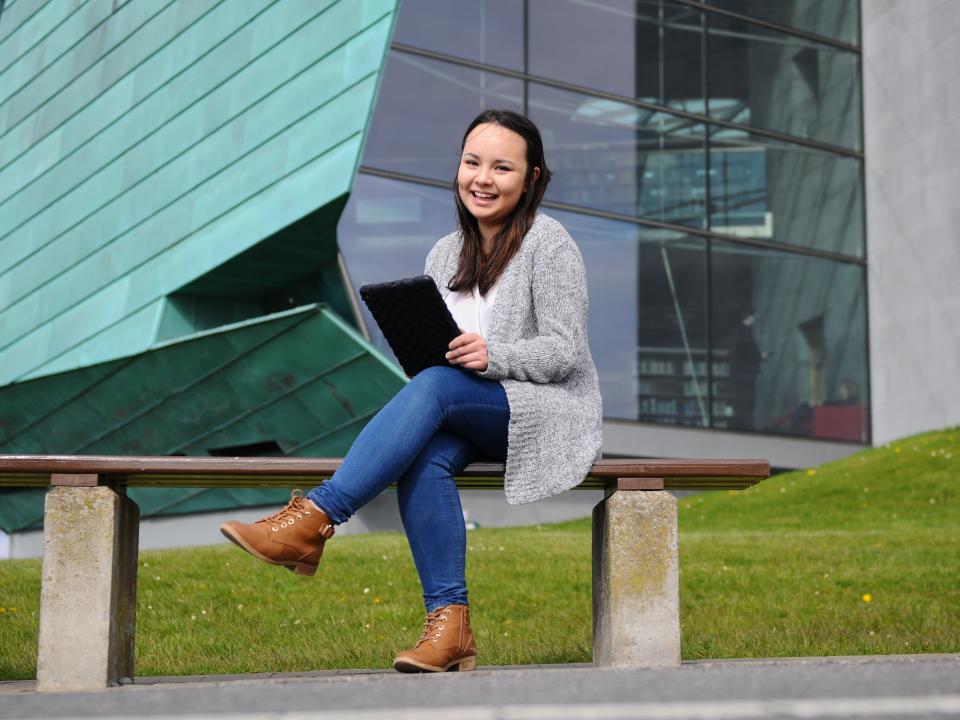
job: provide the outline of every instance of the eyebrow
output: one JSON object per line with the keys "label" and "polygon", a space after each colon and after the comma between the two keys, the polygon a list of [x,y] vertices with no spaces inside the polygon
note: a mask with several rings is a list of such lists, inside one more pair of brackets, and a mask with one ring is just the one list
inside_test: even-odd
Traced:
{"label": "eyebrow", "polygon": [[[496,163],[500,163],[504,162],[512,164],[517,164],[513,161],[508,159],[497,159],[493,161]],[[479,156],[473,153],[468,152],[463,154],[466,156],[470,156],[479,159]]]}

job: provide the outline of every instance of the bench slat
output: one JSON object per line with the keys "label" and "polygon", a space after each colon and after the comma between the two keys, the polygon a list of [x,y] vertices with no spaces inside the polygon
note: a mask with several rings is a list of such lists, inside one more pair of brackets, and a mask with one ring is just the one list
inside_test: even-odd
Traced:
{"label": "bench slat", "polygon": [[[120,479],[118,483],[131,487],[203,488],[257,488],[270,487],[279,488],[310,487],[323,479],[316,476],[304,477],[289,476],[279,477],[255,477],[193,476],[175,476],[136,476],[129,479]],[[665,490],[742,490],[757,484],[762,478],[749,477],[727,478],[668,477],[664,479]],[[50,487],[49,476],[39,475],[15,479],[0,475],[0,487],[39,488]],[[494,489],[503,487],[503,478],[457,477],[457,486],[463,489]],[[588,477],[577,489],[600,489],[616,483],[614,479]]]}
{"label": "bench slat", "polygon": [[[259,458],[73,456],[37,455],[0,455],[0,487],[49,487],[51,474],[98,474],[106,481],[129,486],[200,487],[289,487],[314,484],[331,475],[339,468],[342,460],[338,458],[301,458],[281,457]],[[603,488],[620,477],[643,478],[664,478],[666,489],[699,490],[744,489],[769,476],[769,463],[764,460],[740,460],[603,459],[596,463],[580,488]],[[504,463],[478,462],[467,466],[457,479],[461,488],[503,487]]]}
{"label": "bench slat", "polygon": [[[170,475],[189,474],[222,475],[268,474],[276,476],[298,475],[304,477],[314,477],[331,474],[341,466],[341,458],[259,457],[239,457],[235,458],[164,456],[146,457],[106,456],[10,455],[0,455],[0,473],[24,474],[47,473],[79,474],[94,473],[109,475],[142,474]],[[590,474],[599,477],[615,477],[625,475],[633,477],[690,476],[738,476],[765,477],[769,475],[769,463],[765,460],[752,459],[688,460],[660,459],[603,459],[594,464]],[[467,466],[462,475],[503,474],[505,464],[493,462],[477,462]]]}

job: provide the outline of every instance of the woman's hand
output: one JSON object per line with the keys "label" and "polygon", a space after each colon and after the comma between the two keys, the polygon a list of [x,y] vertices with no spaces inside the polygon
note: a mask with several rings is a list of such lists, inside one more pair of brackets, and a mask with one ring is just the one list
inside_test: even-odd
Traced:
{"label": "woman's hand", "polygon": [[455,338],[449,345],[450,350],[445,356],[449,363],[473,370],[484,371],[488,366],[488,358],[487,345],[483,337],[476,333],[464,333]]}

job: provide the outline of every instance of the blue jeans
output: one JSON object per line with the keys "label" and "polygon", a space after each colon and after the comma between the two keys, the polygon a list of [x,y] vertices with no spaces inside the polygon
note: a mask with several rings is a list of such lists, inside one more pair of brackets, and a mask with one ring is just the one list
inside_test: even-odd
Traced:
{"label": "blue jeans", "polygon": [[453,476],[479,456],[500,460],[506,457],[509,406],[502,384],[454,367],[438,366],[420,372],[376,414],[359,435],[334,476],[308,493],[308,497],[336,523],[346,522],[359,508],[396,481],[400,514],[420,579],[427,612],[446,604],[468,604],[465,576],[466,532],[459,495]]}

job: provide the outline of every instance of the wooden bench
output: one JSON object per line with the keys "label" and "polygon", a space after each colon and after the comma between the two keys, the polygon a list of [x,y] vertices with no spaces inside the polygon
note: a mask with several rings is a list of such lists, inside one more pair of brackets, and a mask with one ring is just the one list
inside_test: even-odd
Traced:
{"label": "wooden bench", "polygon": [[[341,459],[309,458],[114,457],[106,456],[30,456],[0,455],[0,487],[52,487],[45,500],[44,539],[37,680],[39,691],[100,689],[133,678],[139,510],[124,492],[127,486],[193,487],[312,486],[333,475]],[[604,488],[604,499],[593,509],[593,662],[598,665],[629,666],[678,665],[680,661],[679,574],[676,498],[668,490],[744,489],[769,476],[769,463],[764,460],[661,460],[605,459],[595,464],[581,488]],[[502,487],[504,467],[501,463],[480,462],[469,465],[456,480],[461,488]]]}

